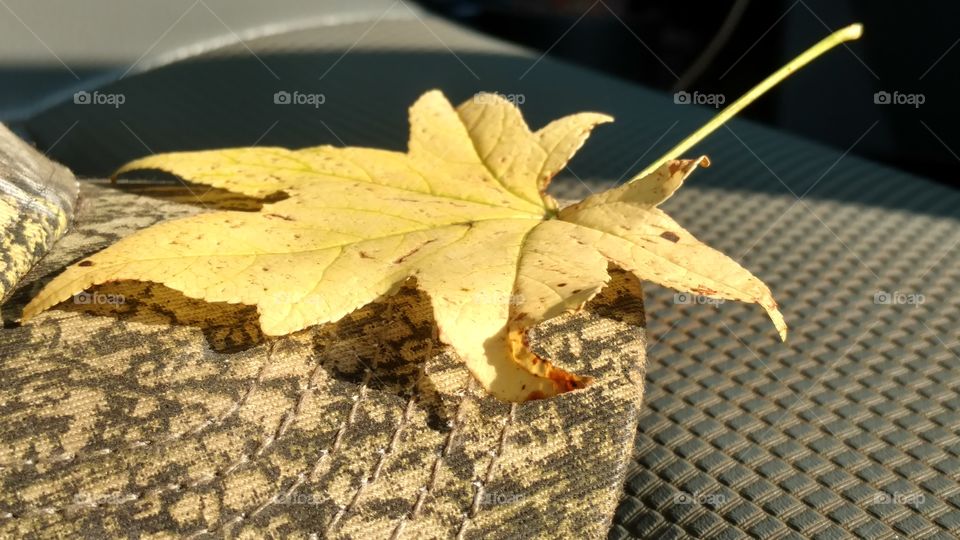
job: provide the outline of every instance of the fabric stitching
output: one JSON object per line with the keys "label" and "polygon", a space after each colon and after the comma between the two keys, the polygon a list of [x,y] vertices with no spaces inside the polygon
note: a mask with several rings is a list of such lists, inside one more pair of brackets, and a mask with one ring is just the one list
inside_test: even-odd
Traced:
{"label": "fabric stitching", "polygon": [[480,508],[480,503],[482,499],[486,484],[492,480],[498,460],[503,456],[506,446],[507,434],[508,428],[515,422],[515,416],[518,404],[512,402],[510,410],[507,416],[504,420],[499,436],[496,452],[491,458],[484,476],[480,481],[475,484],[477,489],[470,507],[469,511],[463,513],[463,518],[458,528],[457,539],[463,539],[470,522],[474,519]]}
{"label": "fabric stitching", "polygon": [[472,374],[468,372],[464,386],[465,392],[460,402],[443,446],[438,452],[431,468],[431,474],[426,483],[419,488],[417,497],[410,511],[406,514],[400,517],[390,536],[390,540],[399,540],[407,523],[416,520],[426,498],[435,486],[437,477],[443,457],[448,455],[461,420],[466,404],[470,399],[475,379]]}

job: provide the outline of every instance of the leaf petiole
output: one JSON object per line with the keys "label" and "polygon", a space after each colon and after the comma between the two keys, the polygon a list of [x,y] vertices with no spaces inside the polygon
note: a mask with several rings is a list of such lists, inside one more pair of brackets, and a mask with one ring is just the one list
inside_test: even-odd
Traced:
{"label": "leaf petiole", "polygon": [[667,162],[679,157],[725,123],[731,118],[774,86],[808,63],[841,43],[858,39],[862,35],[863,29],[861,24],[855,23],[833,33],[798,56],[751,89],[745,94],[725,108],[707,123],[672,148],[664,155],[628,181],[630,183],[649,175]]}

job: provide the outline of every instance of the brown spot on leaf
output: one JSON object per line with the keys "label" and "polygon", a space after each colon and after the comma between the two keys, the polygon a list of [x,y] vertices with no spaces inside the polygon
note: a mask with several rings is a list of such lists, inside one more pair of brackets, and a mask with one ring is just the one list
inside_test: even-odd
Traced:
{"label": "brown spot on leaf", "polygon": [[679,241],[680,237],[675,233],[671,231],[664,231],[660,236],[665,239],[671,242],[675,243]]}
{"label": "brown spot on leaf", "polygon": [[86,260],[79,263],[78,262],[78,266],[85,267],[93,266],[94,264],[92,261]]}
{"label": "brown spot on leaf", "polygon": [[539,391],[533,391],[526,397],[525,401],[530,401],[544,399],[546,398],[546,396],[543,392]]}
{"label": "brown spot on leaf", "polygon": [[373,257],[366,252],[364,251],[360,251],[359,254],[361,258],[366,259],[372,259],[375,257]]}
{"label": "brown spot on leaf", "polygon": [[267,213],[269,214],[264,214],[263,213],[264,217],[281,219],[287,221],[294,221],[294,219],[287,216],[279,215],[281,214]]}

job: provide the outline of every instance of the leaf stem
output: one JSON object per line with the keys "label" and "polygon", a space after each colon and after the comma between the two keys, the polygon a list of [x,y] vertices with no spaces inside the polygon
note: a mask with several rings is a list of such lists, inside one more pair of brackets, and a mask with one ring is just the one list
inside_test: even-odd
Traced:
{"label": "leaf stem", "polygon": [[814,59],[841,43],[858,39],[862,34],[863,28],[861,24],[855,23],[833,33],[810,48],[769,76],[738,99],[725,108],[707,123],[672,148],[664,155],[628,181],[630,183],[645,177],[652,173],[668,161],[677,158],[721,126],[747,106],[765,93],[771,88]]}

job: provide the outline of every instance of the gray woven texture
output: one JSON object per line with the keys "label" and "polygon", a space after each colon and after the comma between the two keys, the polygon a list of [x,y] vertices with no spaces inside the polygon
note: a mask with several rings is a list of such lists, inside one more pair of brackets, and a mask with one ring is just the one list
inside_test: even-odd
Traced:
{"label": "gray woven texture", "polygon": [[[634,458],[609,537],[915,538],[960,536],[960,345],[958,341],[960,261],[960,195],[954,190],[743,121],[734,121],[696,149],[711,156],[714,166],[695,175],[665,209],[701,239],[733,256],[771,286],[792,329],[788,344],[780,344],[761,310],[733,303],[716,306],[677,303],[671,290],[647,287],[649,335],[646,406],[636,438]],[[598,130],[555,186],[558,197],[578,197],[628,177],[710,116],[710,111],[676,104],[665,96],[512,48],[433,19],[358,23],[264,38],[241,46],[130,78],[104,90],[126,93],[126,105],[117,109],[65,104],[35,118],[27,127],[42,148],[59,140],[51,154],[86,174],[103,174],[127,159],[153,151],[259,144],[296,147],[324,143],[402,148],[406,137],[406,107],[425,89],[438,87],[457,103],[480,89],[524,96],[523,111],[533,127],[559,115],[586,109],[612,113],[618,122]],[[327,101],[320,107],[272,105],[274,91],[323,92]]]}

